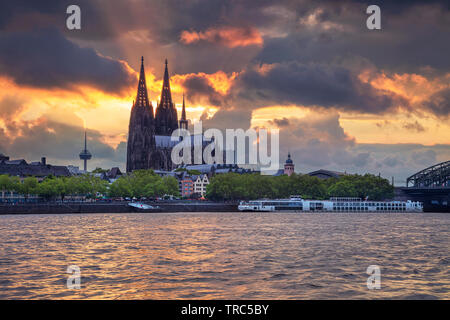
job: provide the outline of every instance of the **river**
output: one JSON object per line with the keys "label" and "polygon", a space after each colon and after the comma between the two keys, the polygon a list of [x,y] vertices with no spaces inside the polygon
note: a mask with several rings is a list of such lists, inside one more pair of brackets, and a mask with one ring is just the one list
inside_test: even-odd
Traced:
{"label": "river", "polygon": [[[440,213],[301,213],[152,213],[29,215],[0,215],[0,299],[425,299],[450,299],[450,263],[449,248],[450,214]],[[368,290],[366,269],[371,265],[379,266],[380,273],[380,289]],[[67,266],[76,265],[80,269],[81,289],[67,288]]]}

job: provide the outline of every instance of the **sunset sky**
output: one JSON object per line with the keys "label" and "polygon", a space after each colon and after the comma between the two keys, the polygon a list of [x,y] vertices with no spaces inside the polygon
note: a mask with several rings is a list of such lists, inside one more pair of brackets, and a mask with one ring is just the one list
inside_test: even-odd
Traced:
{"label": "sunset sky", "polygon": [[[448,1],[399,1],[267,0],[133,0],[27,1],[3,1],[0,5],[0,153],[30,161],[46,156],[50,164],[81,165],[78,155],[82,147],[84,126],[88,132],[88,146],[94,158],[89,162],[89,168],[118,166],[125,169],[127,135],[130,110],[136,94],[140,57],[144,56],[149,95],[155,109],[161,91],[164,59],[168,59],[173,97],[180,112],[183,91],[186,95],[187,117],[194,121],[202,119],[206,128],[243,128],[256,127],[279,128],[281,138],[280,155],[283,162],[289,150],[299,173],[322,168],[353,173],[378,173],[387,178],[394,176],[398,184],[404,183],[406,177],[425,167],[450,159],[450,9]],[[369,4],[378,4],[381,9],[382,30],[367,30],[365,10]],[[66,7],[75,3],[81,7],[81,30],[67,30],[66,25]]]}

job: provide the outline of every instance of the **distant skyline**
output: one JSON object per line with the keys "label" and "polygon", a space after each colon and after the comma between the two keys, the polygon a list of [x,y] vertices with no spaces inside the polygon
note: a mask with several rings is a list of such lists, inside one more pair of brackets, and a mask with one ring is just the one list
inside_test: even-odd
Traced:
{"label": "distant skyline", "polygon": [[46,156],[48,163],[83,166],[78,155],[84,144],[84,127],[88,134],[88,148],[93,156],[88,168],[117,166],[125,170],[127,133],[131,107],[136,95],[140,58],[144,55],[149,97],[155,109],[161,90],[165,57],[169,62],[173,99],[180,114],[183,92],[185,93],[187,118],[196,120],[202,119],[205,127],[232,128],[267,127],[280,129],[280,166],[285,162],[289,150],[297,172],[309,172],[320,168],[353,173],[374,173],[403,183],[406,177],[425,167],[450,159],[450,42],[450,2],[439,0],[380,3],[383,30],[367,30],[365,11],[370,2],[359,0],[338,1],[288,0],[197,1],[155,0],[118,1],[90,0],[76,1],[82,12],[81,30],[68,30],[65,23],[68,1],[33,1],[20,0],[0,3],[0,153],[30,161]]}

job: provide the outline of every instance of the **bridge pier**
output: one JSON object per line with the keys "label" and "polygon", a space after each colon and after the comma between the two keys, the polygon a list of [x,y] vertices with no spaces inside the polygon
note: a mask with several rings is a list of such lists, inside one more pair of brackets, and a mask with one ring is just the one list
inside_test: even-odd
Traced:
{"label": "bridge pier", "polygon": [[424,212],[450,212],[450,187],[432,187],[428,188],[422,187],[396,187],[394,191],[395,193],[395,200],[404,201],[408,200],[415,201],[419,201],[423,203],[424,208]]}

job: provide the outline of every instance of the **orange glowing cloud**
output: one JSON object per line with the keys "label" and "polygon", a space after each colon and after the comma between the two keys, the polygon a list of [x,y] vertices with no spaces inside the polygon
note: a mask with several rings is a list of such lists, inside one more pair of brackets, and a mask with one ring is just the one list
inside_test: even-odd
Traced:
{"label": "orange glowing cloud", "polygon": [[[236,71],[229,75],[222,71],[218,71],[212,74],[200,73],[195,73],[179,75],[175,75],[171,77],[171,81],[173,85],[173,91],[182,93],[183,89],[183,83],[188,79],[194,77],[200,78],[204,78],[213,89],[217,92],[223,95],[226,95],[238,74]],[[161,83],[162,86],[162,80]]]}
{"label": "orange glowing cloud", "polygon": [[255,45],[259,46],[263,44],[263,39],[260,33],[256,28],[248,27],[244,28],[234,27],[225,27],[221,28],[210,28],[203,32],[192,31],[183,31],[180,37],[180,41],[185,44],[189,44],[196,43],[200,41],[205,41],[213,43],[217,43],[231,48]]}
{"label": "orange glowing cloud", "polygon": [[450,73],[443,76],[431,79],[426,78],[425,76],[413,73],[396,74],[388,75],[384,72],[378,73],[374,73],[370,70],[366,70],[359,75],[360,80],[369,84],[378,89],[390,91],[407,98],[412,103],[418,103],[428,99],[433,94],[449,86],[450,77]]}
{"label": "orange glowing cloud", "polygon": [[[22,134],[20,128],[29,128],[46,126],[46,121],[71,126],[85,128],[98,131],[104,135],[105,143],[114,147],[122,141],[126,141],[126,137],[122,136],[127,132],[129,112],[135,93],[135,89],[121,96],[111,95],[91,87],[79,85],[71,90],[57,89],[47,89],[19,86],[10,79],[0,76],[0,131],[10,139],[14,139]],[[51,132],[51,128],[46,131]]]}

